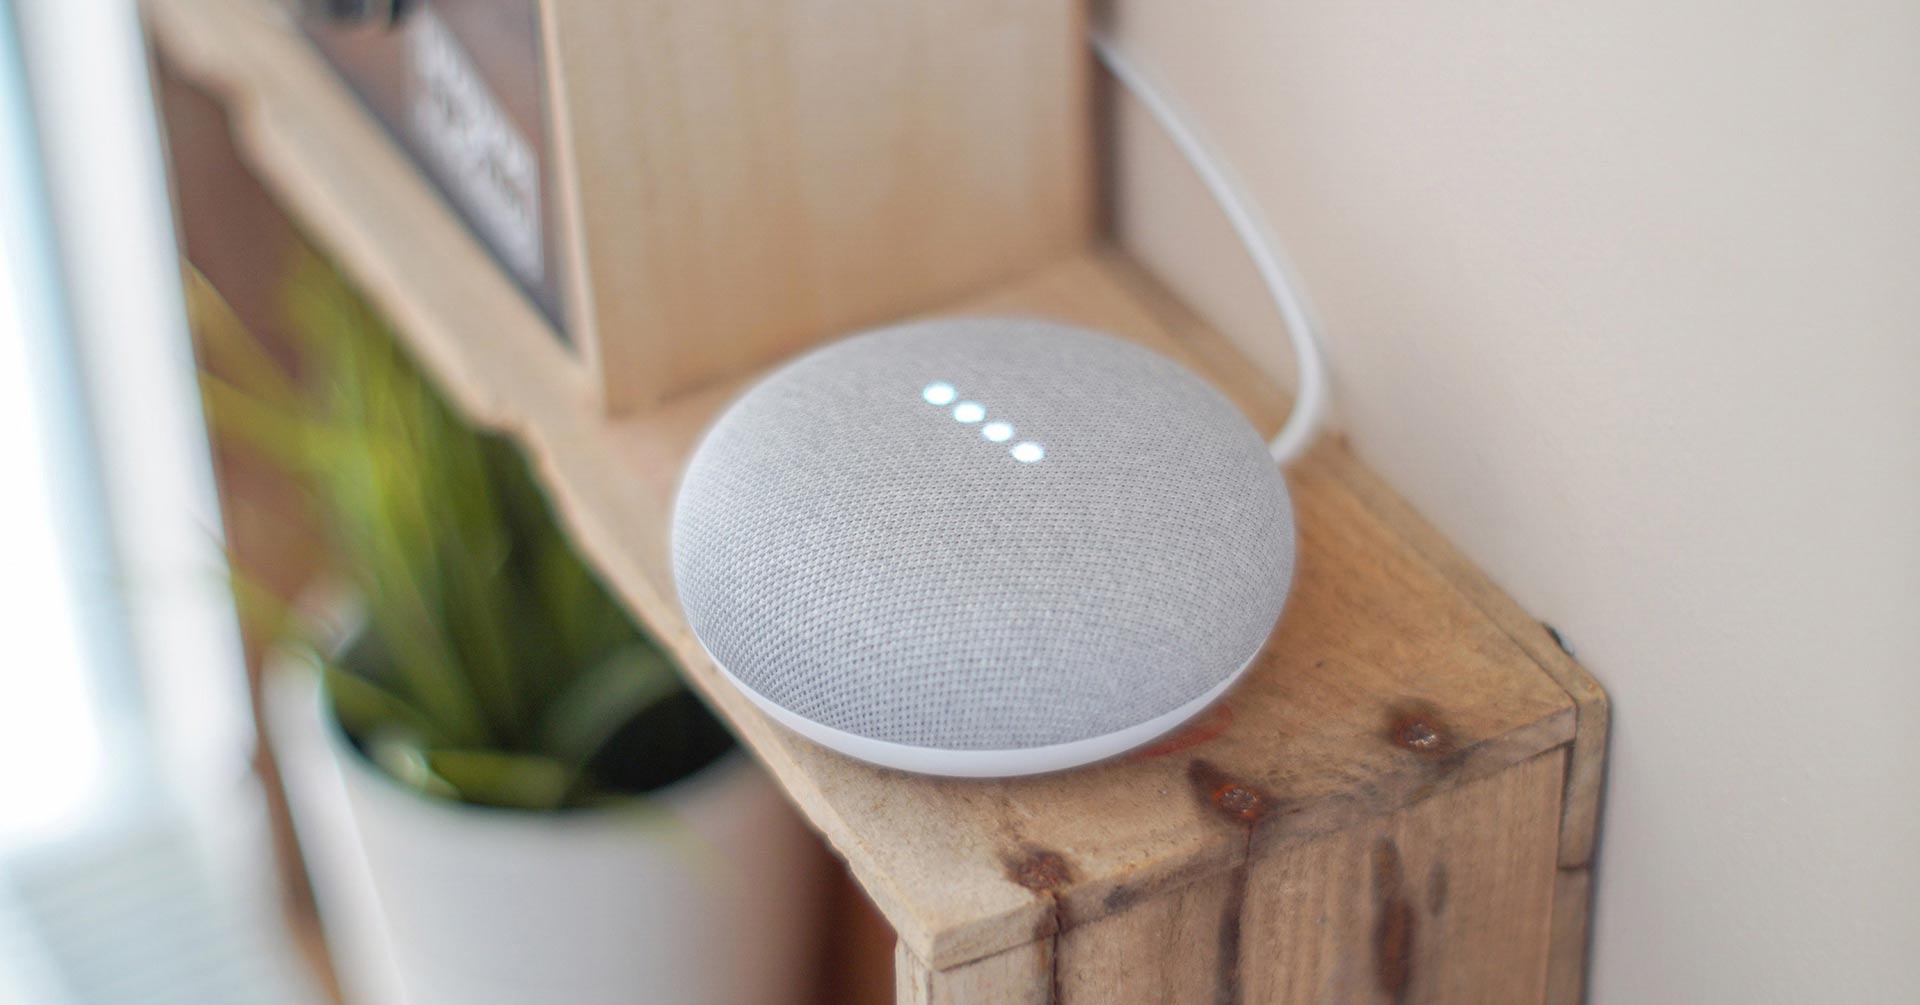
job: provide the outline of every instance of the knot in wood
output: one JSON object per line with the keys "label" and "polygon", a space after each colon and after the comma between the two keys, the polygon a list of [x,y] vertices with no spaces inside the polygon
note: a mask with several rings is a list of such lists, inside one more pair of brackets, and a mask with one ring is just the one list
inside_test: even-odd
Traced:
{"label": "knot in wood", "polygon": [[1197,759],[1189,765],[1189,777],[1198,795],[1213,809],[1238,823],[1250,825],[1257,822],[1274,809],[1274,801],[1261,789],[1228,774],[1208,761]]}
{"label": "knot in wood", "polygon": [[1391,716],[1387,732],[1389,740],[1397,746],[1426,757],[1443,757],[1454,752],[1456,745],[1436,710],[1422,703],[1402,707]]}
{"label": "knot in wood", "polygon": [[1439,733],[1429,724],[1420,720],[1413,720],[1403,724],[1399,739],[1403,745],[1423,749],[1430,748],[1439,742]]}
{"label": "knot in wood", "polygon": [[1264,801],[1258,793],[1238,784],[1230,783],[1219,788],[1214,794],[1214,802],[1223,811],[1239,819],[1251,821],[1259,817],[1263,808]]}
{"label": "knot in wood", "polygon": [[1051,891],[1069,883],[1071,879],[1071,870],[1065,858],[1056,852],[1045,850],[1036,850],[1015,864],[1012,871],[1013,880],[1027,889],[1039,892]]}

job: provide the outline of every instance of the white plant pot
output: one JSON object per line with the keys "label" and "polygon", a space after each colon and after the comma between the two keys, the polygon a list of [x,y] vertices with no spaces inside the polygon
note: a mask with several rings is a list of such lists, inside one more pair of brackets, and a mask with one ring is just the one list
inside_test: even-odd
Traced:
{"label": "white plant pot", "polygon": [[469,806],[423,796],[393,781],[350,746],[322,699],[318,676],[310,668],[289,660],[270,669],[264,686],[269,726],[336,971],[351,1005],[516,1005],[628,1003],[778,1005],[805,1000],[811,990],[823,862],[816,844],[759,766],[737,749],[689,778],[651,794],[639,810],[584,810],[547,814]]}

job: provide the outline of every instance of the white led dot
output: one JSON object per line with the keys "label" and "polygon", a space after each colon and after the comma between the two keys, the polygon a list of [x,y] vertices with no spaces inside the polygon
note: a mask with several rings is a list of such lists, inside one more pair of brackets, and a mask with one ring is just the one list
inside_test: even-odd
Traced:
{"label": "white led dot", "polygon": [[952,413],[954,420],[969,424],[981,421],[986,415],[984,406],[976,402],[964,401],[955,406]]}
{"label": "white led dot", "polygon": [[1014,432],[1013,427],[1009,424],[1001,421],[989,422],[982,427],[981,433],[984,438],[992,442],[999,443],[1010,439]]}
{"label": "white led dot", "polygon": [[1026,463],[1039,462],[1045,455],[1044,449],[1040,444],[1029,441],[1024,441],[1011,448],[1011,454],[1016,460]]}
{"label": "white led dot", "polygon": [[943,382],[934,382],[923,388],[922,396],[925,401],[932,404],[943,406],[952,402],[957,395],[956,389],[950,384]]}

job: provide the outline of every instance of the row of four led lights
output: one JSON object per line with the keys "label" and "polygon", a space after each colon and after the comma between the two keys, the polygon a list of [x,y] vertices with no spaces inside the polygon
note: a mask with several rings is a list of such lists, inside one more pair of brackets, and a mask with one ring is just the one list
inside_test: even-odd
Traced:
{"label": "row of four led lights", "polygon": [[[1010,424],[1002,420],[986,421],[986,409],[981,403],[968,400],[958,400],[958,391],[951,383],[933,382],[922,389],[921,396],[928,403],[941,407],[951,406],[951,416],[957,422],[968,425],[980,424],[980,434],[984,439],[997,444],[1012,440],[1016,429]],[[1023,463],[1034,463],[1043,459],[1045,451],[1041,444],[1031,441],[1018,441],[1008,449],[1014,459]]]}

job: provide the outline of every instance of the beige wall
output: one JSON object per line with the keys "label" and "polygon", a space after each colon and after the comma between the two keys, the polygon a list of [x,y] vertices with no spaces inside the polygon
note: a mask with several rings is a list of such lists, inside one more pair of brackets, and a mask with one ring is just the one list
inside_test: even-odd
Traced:
{"label": "beige wall", "polygon": [[[1594,992],[1599,1003],[1920,1001],[1920,5],[1907,0],[1857,2],[1318,4],[1120,0],[1121,42],[1181,97],[1246,179],[1301,272],[1327,333],[1341,422],[1366,458],[1536,614],[1557,625],[1614,696],[1616,722],[1602,849]],[[1123,112],[1118,200],[1123,239],[1277,375],[1287,374],[1285,343],[1224,223],[1151,125]]]}

